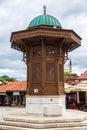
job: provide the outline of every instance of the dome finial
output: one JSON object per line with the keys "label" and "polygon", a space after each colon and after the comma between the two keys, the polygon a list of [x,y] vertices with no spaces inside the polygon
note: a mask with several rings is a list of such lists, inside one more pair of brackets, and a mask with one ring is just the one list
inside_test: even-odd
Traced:
{"label": "dome finial", "polygon": [[44,5],[43,7],[44,11],[44,15],[46,15],[46,6]]}

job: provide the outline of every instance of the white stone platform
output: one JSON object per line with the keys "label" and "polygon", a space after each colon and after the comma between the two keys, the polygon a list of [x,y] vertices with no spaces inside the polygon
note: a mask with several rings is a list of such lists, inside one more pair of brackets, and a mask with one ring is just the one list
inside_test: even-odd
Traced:
{"label": "white stone platform", "polygon": [[2,130],[1,128],[5,129],[6,130],[87,130],[87,112],[80,111],[76,110],[66,110],[66,112],[61,116],[47,116],[35,114],[27,114],[25,109],[21,108],[16,110],[16,107],[15,110],[6,112],[3,113],[2,116],[3,117],[1,121],[0,119],[0,130]]}

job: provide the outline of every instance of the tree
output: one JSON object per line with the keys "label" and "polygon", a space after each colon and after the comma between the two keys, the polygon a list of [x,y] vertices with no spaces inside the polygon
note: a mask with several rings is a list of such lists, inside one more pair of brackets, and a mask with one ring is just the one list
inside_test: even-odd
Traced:
{"label": "tree", "polygon": [[65,73],[64,71],[64,76],[77,76],[77,74],[75,73],[70,73],[66,71]]}
{"label": "tree", "polygon": [[4,75],[0,77],[0,80],[4,82],[6,81],[10,82],[14,82],[17,81],[16,78],[10,78],[9,76],[5,75]]}

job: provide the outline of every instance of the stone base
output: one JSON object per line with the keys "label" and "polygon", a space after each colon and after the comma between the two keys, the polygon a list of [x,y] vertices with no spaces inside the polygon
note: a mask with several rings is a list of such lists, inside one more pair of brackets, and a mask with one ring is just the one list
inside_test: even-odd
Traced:
{"label": "stone base", "polygon": [[26,96],[26,111],[27,113],[36,114],[40,114],[48,116],[53,116],[60,115],[64,114],[62,113],[65,112],[65,95],[61,95],[60,97],[60,95],[56,96],[28,96],[30,95]]}
{"label": "stone base", "polygon": [[63,110],[62,105],[47,105],[49,106],[45,106],[43,109],[43,114],[46,116],[59,116],[63,114]]}
{"label": "stone base", "polygon": [[0,130],[87,130],[87,113],[82,111],[74,110],[66,110],[62,116],[47,116],[34,114],[30,114],[26,113],[25,109],[23,108],[17,108],[17,110],[12,108],[10,108],[10,111],[6,111],[1,114],[2,116],[1,120],[0,121]]}

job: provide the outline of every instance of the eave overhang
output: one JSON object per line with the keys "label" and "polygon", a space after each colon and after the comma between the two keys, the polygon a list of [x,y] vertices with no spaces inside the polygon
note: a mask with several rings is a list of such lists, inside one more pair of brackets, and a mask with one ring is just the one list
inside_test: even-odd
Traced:
{"label": "eave overhang", "polygon": [[81,37],[78,35],[72,30],[62,29],[57,28],[53,28],[42,26],[37,27],[29,28],[30,29],[14,32],[12,32],[10,42],[11,40],[12,46],[12,48],[22,51],[24,51],[23,48],[23,40],[29,39],[27,40],[29,41],[33,41],[33,39],[38,38],[44,37],[50,39],[55,39],[56,41],[61,38],[62,39],[63,39],[62,45],[63,44],[68,47],[68,51],[72,51],[73,50],[81,45]]}

